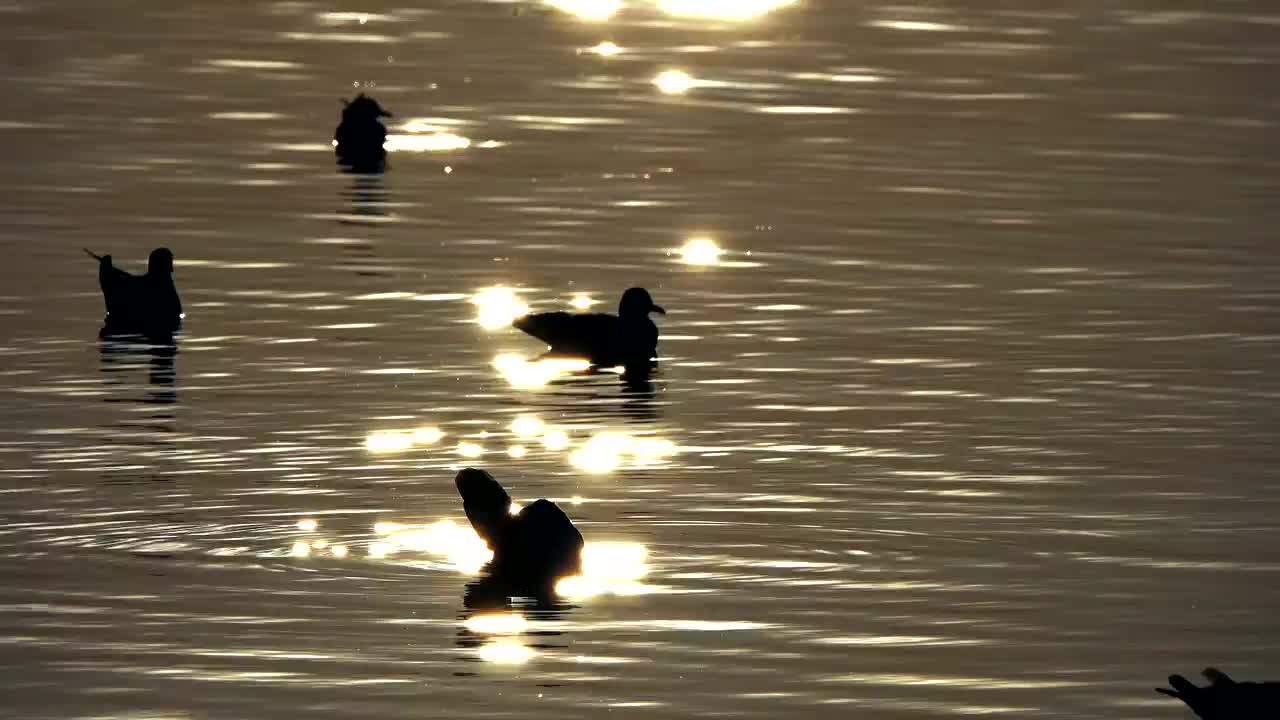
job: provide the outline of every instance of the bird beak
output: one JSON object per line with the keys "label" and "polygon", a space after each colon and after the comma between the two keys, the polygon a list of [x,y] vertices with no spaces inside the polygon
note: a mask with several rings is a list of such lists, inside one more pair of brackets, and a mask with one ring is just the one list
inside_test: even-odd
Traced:
{"label": "bird beak", "polygon": [[651,312],[655,312],[666,315],[665,309],[655,304],[650,308]]}
{"label": "bird beak", "polygon": [[394,117],[393,113],[389,111],[385,110],[379,110],[379,116],[384,117]]}

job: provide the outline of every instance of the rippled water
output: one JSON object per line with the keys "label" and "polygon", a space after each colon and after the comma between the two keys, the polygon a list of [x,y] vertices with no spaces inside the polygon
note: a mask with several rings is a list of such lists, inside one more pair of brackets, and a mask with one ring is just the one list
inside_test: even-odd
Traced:
{"label": "rippled water", "polygon": [[[4,244],[0,571],[1,716],[19,718],[750,716],[1180,718],[1188,712],[1149,689],[1168,673],[1214,664],[1257,680],[1280,669],[1278,406],[1277,103],[1270,87],[1280,60],[1280,17],[1269,2],[1013,4],[594,2],[275,3],[1,2],[0,235]],[[555,607],[506,602],[467,575],[480,563],[451,481],[462,463],[487,466],[521,502],[552,497],[580,524],[594,561]],[[646,285],[664,307],[661,369],[648,386],[529,365],[540,344],[502,325],[503,305],[611,307],[629,285]],[[188,320],[174,347],[97,340],[102,303],[84,245],[136,268],[160,244],[174,249]],[[391,170],[382,177],[338,174],[328,142],[343,98],[362,88],[393,110]]]}

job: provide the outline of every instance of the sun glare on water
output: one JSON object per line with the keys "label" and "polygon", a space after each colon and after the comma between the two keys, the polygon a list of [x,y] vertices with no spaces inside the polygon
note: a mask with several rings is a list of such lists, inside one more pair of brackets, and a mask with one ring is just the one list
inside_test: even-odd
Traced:
{"label": "sun glare on water", "polygon": [[670,440],[646,436],[638,437],[623,433],[611,432],[601,432],[592,437],[569,457],[570,463],[580,470],[593,474],[604,474],[620,468],[630,460],[634,466],[660,465],[679,452],[678,446]]}
{"label": "sun glare on water", "polygon": [[688,265],[709,266],[718,264],[720,255],[724,252],[713,239],[706,237],[696,237],[691,239],[682,246],[679,251],[681,262]]}
{"label": "sun glare on water", "polygon": [[512,421],[508,428],[512,434],[521,439],[530,439],[538,437],[542,435],[546,429],[546,424],[538,417],[531,415],[520,415]]}
{"label": "sun glare on water", "polygon": [[427,526],[416,526],[385,522],[375,523],[374,532],[381,538],[369,546],[369,556],[375,558],[386,558],[409,552],[431,554],[443,559],[460,572],[470,575],[477,574],[484,565],[492,559],[492,552],[472,528],[460,525],[450,520],[442,520]]}
{"label": "sun glare on water", "polygon": [[580,575],[563,578],[556,584],[556,592],[567,598],[580,600],[607,594],[620,595],[633,595],[642,594],[651,590],[640,581],[648,574],[647,549],[642,544],[621,542],[587,543],[582,552],[582,571]]}
{"label": "sun glare on water", "polygon": [[573,296],[570,303],[573,307],[579,310],[586,310],[599,302],[600,301],[595,300],[583,293],[578,293]]}
{"label": "sun glare on water", "polygon": [[612,57],[624,51],[620,46],[610,41],[604,41],[586,50],[589,52],[604,57]]}
{"label": "sun glare on water", "polygon": [[476,322],[487,330],[495,330],[509,327],[513,321],[529,313],[530,308],[518,296],[512,289],[499,286],[483,289],[472,297],[471,301],[477,308]]}
{"label": "sun glare on water", "polygon": [[548,358],[531,361],[518,354],[501,354],[494,359],[493,365],[512,387],[520,389],[535,389],[544,387],[556,379],[577,372],[581,372],[590,368],[590,362],[584,359],[562,358]]}
{"label": "sun glare on water", "polygon": [[466,137],[446,132],[436,132],[427,134],[400,134],[388,136],[384,144],[384,149],[388,152],[437,152],[466,149],[471,146],[471,140]]}
{"label": "sun glare on water", "polygon": [[391,454],[407,451],[415,446],[430,445],[437,443],[444,437],[444,433],[438,428],[431,426],[425,426],[410,430],[385,430],[373,431],[367,435],[364,444],[366,450],[375,454]]}
{"label": "sun glare on water", "polygon": [[698,83],[692,76],[682,70],[669,70],[661,73],[654,78],[653,82],[662,93],[669,94],[684,94],[694,87]]}
{"label": "sun glare on water", "polygon": [[535,656],[535,651],[517,640],[510,638],[502,638],[481,646],[477,651],[480,658],[486,662],[509,665],[520,664],[527,662]]}

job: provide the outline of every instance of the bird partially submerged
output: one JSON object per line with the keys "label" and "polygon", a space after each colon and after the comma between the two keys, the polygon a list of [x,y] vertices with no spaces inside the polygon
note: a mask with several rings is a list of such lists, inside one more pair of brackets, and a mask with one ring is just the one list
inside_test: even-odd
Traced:
{"label": "bird partially submerged", "polygon": [[623,365],[628,371],[647,369],[657,355],[658,327],[649,317],[650,313],[666,314],[665,310],[654,303],[648,291],[643,288],[635,287],[627,290],[620,301],[618,314],[592,313],[575,314],[560,312],[529,314],[515,320],[512,326],[547,343],[551,354],[586,359],[596,366],[605,367]]}
{"label": "bird partially submerged", "polygon": [[582,536],[564,512],[553,502],[541,498],[512,515],[510,496],[490,474],[480,469],[465,468],[456,475],[455,484],[464,502],[464,509],[470,524],[495,554],[489,569],[493,575],[519,580],[534,585],[552,585],[558,578],[579,573],[581,566]]}
{"label": "bird partially submerged", "polygon": [[387,132],[380,118],[392,117],[392,113],[384,109],[376,100],[361,93],[351,100],[343,100],[342,120],[335,130],[334,143],[338,163],[358,172],[380,172],[385,166],[386,152],[384,148]]}
{"label": "bird partially submerged", "polygon": [[147,273],[139,276],[115,267],[111,255],[100,256],[86,249],[87,254],[99,263],[98,277],[106,308],[104,334],[132,333],[154,335],[175,332],[180,326],[184,316],[181,303],[173,278],[174,256],[168,248],[156,248],[149,256]]}
{"label": "bird partially submerged", "polygon": [[1264,720],[1280,718],[1280,682],[1237,682],[1221,671],[1211,667],[1204,670],[1203,675],[1211,682],[1208,686],[1198,687],[1181,675],[1174,674],[1168,677],[1170,688],[1156,688],[1157,692],[1176,698],[1184,702],[1196,715],[1204,720]]}

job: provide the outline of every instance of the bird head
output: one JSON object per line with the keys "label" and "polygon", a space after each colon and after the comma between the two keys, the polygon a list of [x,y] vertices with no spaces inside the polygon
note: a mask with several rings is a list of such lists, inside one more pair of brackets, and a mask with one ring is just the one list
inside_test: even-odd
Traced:
{"label": "bird head", "polygon": [[382,108],[376,100],[361,93],[349,101],[344,100],[343,120],[360,121],[372,121],[382,117],[393,117],[392,113]]}
{"label": "bird head", "polygon": [[149,257],[148,264],[148,274],[172,274],[173,270],[174,258],[173,253],[168,249],[164,247],[153,250]]}
{"label": "bird head", "polygon": [[647,290],[637,287],[628,289],[623,295],[619,307],[619,317],[643,317],[652,312],[666,314],[666,310],[655,304]]}

